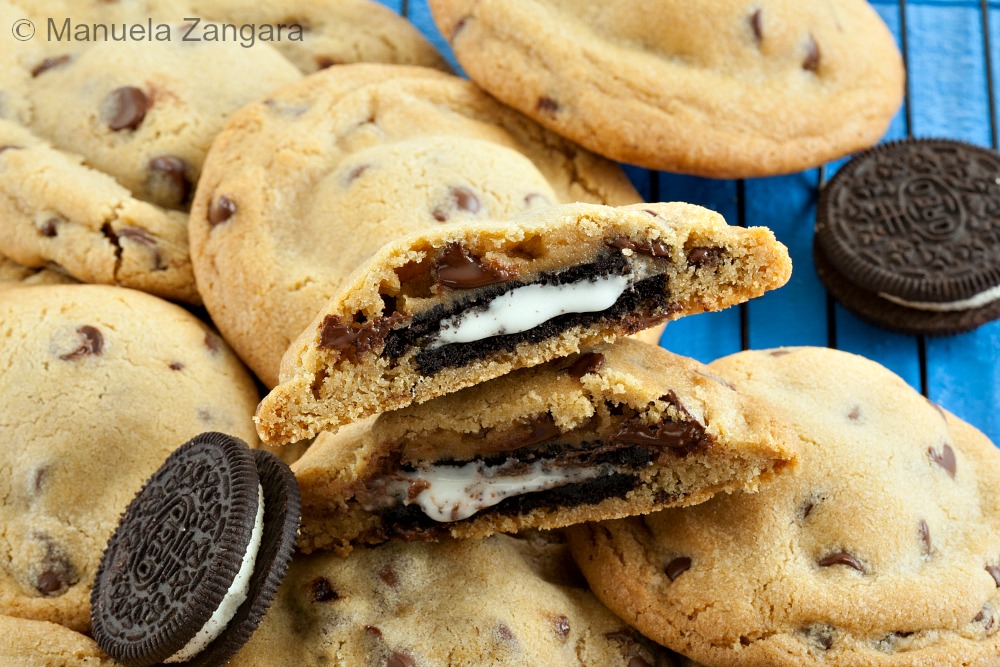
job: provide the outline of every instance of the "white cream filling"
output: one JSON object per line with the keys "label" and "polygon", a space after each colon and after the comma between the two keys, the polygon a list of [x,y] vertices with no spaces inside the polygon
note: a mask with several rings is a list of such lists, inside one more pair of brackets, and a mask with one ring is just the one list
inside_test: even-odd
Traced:
{"label": "white cream filling", "polygon": [[915,302],[902,299],[886,293],[877,294],[882,298],[902,306],[918,310],[938,312],[951,312],[972,309],[981,307],[1000,299],[1000,285],[963,300],[948,302]]}
{"label": "white cream filling", "polygon": [[[396,497],[406,505],[417,503],[428,517],[439,522],[450,522],[469,518],[481,510],[495,505],[508,497],[551,489],[571,483],[588,480],[599,476],[605,472],[604,467],[549,469],[542,461],[527,465],[526,470],[515,474],[503,474],[498,466],[490,467],[481,462],[471,462],[461,466],[436,466],[411,472],[396,473],[386,487],[387,493]],[[412,498],[408,497],[410,488],[415,481],[428,485]]]}
{"label": "white cream filling", "polygon": [[519,333],[535,327],[559,315],[574,313],[598,312],[611,307],[629,286],[631,275],[608,275],[560,285],[533,284],[516,288],[492,300],[484,310],[462,312],[442,321],[439,330],[429,347],[433,349],[447,344],[473,342],[500,335]]}
{"label": "white cream filling", "polygon": [[251,578],[262,538],[264,507],[262,486],[258,485],[258,506],[252,535],[238,573],[219,606],[208,621],[184,647],[163,662],[168,663],[177,663],[186,661],[197,655],[222,634],[240,607],[248,597]]}

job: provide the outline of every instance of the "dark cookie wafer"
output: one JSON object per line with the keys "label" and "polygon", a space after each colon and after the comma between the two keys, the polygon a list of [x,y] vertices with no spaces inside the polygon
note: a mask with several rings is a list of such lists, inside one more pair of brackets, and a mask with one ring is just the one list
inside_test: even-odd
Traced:
{"label": "dark cookie wafer", "polygon": [[882,298],[877,293],[866,290],[844,278],[831,264],[818,243],[814,243],[814,264],[820,280],[837,301],[866,321],[890,330],[906,334],[949,335],[966,332],[1000,317],[1000,299],[978,309],[949,312],[924,311],[905,307]]}
{"label": "dark cookie wafer", "polygon": [[[205,433],[193,439],[174,452],[131,502],[109,543],[95,580],[92,598],[93,637],[110,656],[127,665],[149,665],[166,661],[188,647],[194,638],[210,644],[183,664],[215,665],[224,663],[242,646],[259,623],[290,560],[299,518],[299,493],[289,470],[271,454],[251,451],[241,440],[218,433]],[[241,571],[248,580],[246,597],[234,603],[232,594]],[[212,616],[226,604],[238,606],[227,620]],[[244,555],[254,551],[254,538],[260,540],[255,557],[247,558],[253,572],[244,571]],[[203,635],[210,623],[224,627],[220,634]],[[264,529],[257,526],[261,491]]]}
{"label": "dark cookie wafer", "polygon": [[949,140],[913,139],[884,144],[857,156],[837,173],[821,194],[817,212],[816,251],[819,275],[832,293],[848,307],[872,321],[897,330],[916,333],[955,333],[973,328],[1000,315],[1000,307],[989,293],[1000,287],[1000,154],[984,148]]}

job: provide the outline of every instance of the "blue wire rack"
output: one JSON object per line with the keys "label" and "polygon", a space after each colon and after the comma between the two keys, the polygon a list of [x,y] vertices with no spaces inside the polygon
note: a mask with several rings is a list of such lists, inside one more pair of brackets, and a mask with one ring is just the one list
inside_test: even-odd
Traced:
{"label": "blue wire rack", "polygon": [[[984,431],[996,443],[1000,444],[1000,321],[963,335],[942,338],[893,334],[863,322],[834,302],[819,282],[812,262],[812,243],[816,201],[823,184],[845,160],[841,160],[810,171],[779,177],[731,181],[698,178],[625,167],[641,194],[649,201],[684,200],[717,210],[733,224],[770,227],[789,248],[795,266],[789,285],[739,308],[677,321],[669,326],[660,344],[668,349],[706,362],[744,349],[794,345],[828,346],[863,355],[890,368],[921,393]],[[997,148],[996,81],[1000,27],[1000,0],[875,0],[872,4],[897,38],[908,72],[905,104],[888,129],[885,141],[909,136],[949,138]],[[424,0],[383,1],[408,18],[460,69],[444,40],[438,32]]]}

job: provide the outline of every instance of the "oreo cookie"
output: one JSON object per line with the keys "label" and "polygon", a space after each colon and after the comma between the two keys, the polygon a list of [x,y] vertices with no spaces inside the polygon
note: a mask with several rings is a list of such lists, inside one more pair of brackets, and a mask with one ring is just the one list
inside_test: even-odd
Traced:
{"label": "oreo cookie", "polygon": [[869,322],[904,333],[945,335],[964,332],[1000,317],[1000,154],[992,150],[955,141],[935,139],[910,139],[880,145],[856,156],[836,173],[820,194],[813,254],[820,280],[837,300]]}
{"label": "oreo cookie", "polygon": [[294,476],[286,465],[268,452],[252,450],[239,439],[219,433],[205,433],[177,448],[131,502],[109,542],[96,575],[91,598],[91,616],[94,639],[107,654],[124,665],[145,666],[162,663],[204,667],[224,664],[251,637],[271,602],[291,560],[300,518],[300,495]]}

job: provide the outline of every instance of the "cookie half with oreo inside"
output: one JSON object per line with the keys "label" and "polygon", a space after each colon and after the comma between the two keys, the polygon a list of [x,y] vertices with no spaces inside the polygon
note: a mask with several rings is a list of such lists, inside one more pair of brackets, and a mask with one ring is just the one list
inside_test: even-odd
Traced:
{"label": "cookie half with oreo inside", "polygon": [[624,339],[490,381],[426,403],[381,415],[372,423],[354,424],[335,434],[323,434],[293,467],[303,494],[303,523],[300,548],[348,550],[356,544],[375,544],[393,539],[434,540],[446,537],[476,537],[531,528],[556,528],[585,521],[642,514],[659,509],[699,503],[722,491],[751,490],[793,462],[798,442],[792,430],[757,402],[737,392],[700,363],[631,339]]}
{"label": "cookie half with oreo inside", "polygon": [[618,207],[582,204],[552,207],[504,222],[455,225],[411,235],[385,245],[354,274],[285,353],[278,386],[261,402],[255,419],[260,437],[270,445],[294,442],[371,415],[425,401],[507,373],[577,352],[581,346],[610,341],[685,315],[717,310],[746,301],[784,284],[792,271],[787,251],[768,229],[730,227],[719,214],[690,204],[672,203]]}
{"label": "cookie half with oreo inside", "polygon": [[203,433],[183,445],[172,454],[130,503],[108,544],[94,582],[91,598],[92,633],[100,647],[120,664],[141,667],[162,663],[201,667],[224,664],[244,645],[261,621],[290,563],[299,524],[300,494],[291,471],[278,458],[263,450],[251,450],[242,440],[219,433]]}

